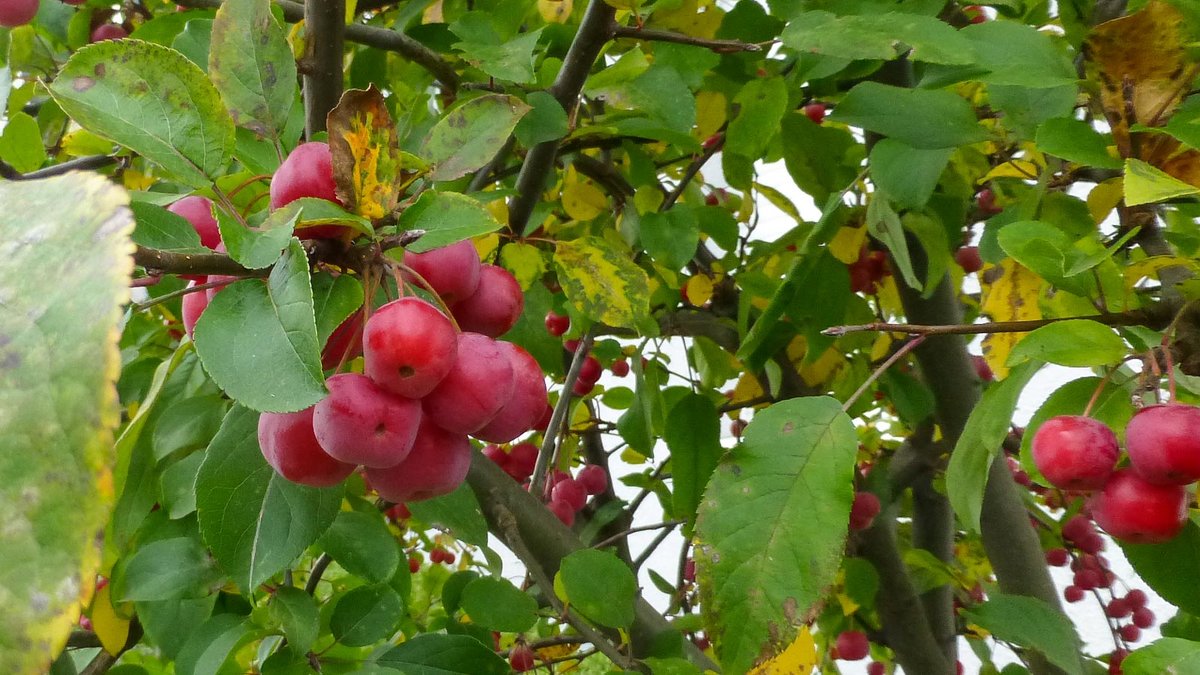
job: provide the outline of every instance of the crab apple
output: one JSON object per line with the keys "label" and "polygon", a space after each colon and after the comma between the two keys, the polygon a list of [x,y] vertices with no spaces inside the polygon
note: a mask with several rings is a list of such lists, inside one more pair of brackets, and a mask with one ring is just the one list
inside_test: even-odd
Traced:
{"label": "crab apple", "polygon": [[409,570],[411,574],[415,574],[420,570],[421,561],[417,558],[413,557],[408,559]]}
{"label": "crab apple", "polygon": [[539,448],[531,443],[525,442],[512,446],[508,454],[508,466],[505,470],[511,476],[519,482],[529,479],[535,470],[539,452]]}
{"label": "crab apple", "polygon": [[977,377],[983,382],[992,382],[995,378],[994,374],[984,357],[980,355],[972,355],[972,361]]}
{"label": "crab apple", "polygon": [[1119,455],[1118,441],[1112,430],[1100,421],[1085,416],[1058,416],[1045,421],[1038,429],[1032,441],[1032,456],[1035,464],[1049,483],[1064,490],[1093,490],[1101,488],[1112,473]]}
{"label": "crab apple", "polygon": [[1130,469],[1120,469],[1114,473],[1101,491],[1092,496],[1090,503],[1092,515],[1098,525],[1114,538],[1131,543],[1161,543],[1174,538],[1186,525],[1188,513],[1188,494],[1184,486],[1155,484],[1147,481]]}
{"label": "crab apple", "polygon": [[512,343],[496,341],[496,343],[508,356],[513,375],[513,387],[511,395],[492,419],[483,427],[473,434],[477,438],[490,442],[502,443],[510,441],[532,428],[541,416],[547,403],[547,390],[544,376],[538,363],[526,350]]}
{"label": "crab apple", "polygon": [[309,407],[297,412],[287,413],[264,413],[259,417],[257,434],[260,448],[268,464],[279,474],[292,482],[315,487],[327,487],[339,484],[355,470],[355,465],[339,461],[328,454],[320,445],[314,433],[313,425],[314,407]]}
{"label": "crab apple", "polygon": [[595,387],[595,382],[590,382],[580,378],[573,384],[572,391],[573,395],[580,398],[584,397],[591,393]]}
{"label": "crab apple", "polygon": [[479,284],[475,293],[451,306],[451,310],[462,330],[478,333],[495,338],[509,331],[520,317],[524,307],[524,298],[519,284],[513,275],[503,268],[493,265],[483,265],[480,271]]}
{"label": "crab apple", "polygon": [[617,377],[625,377],[630,371],[630,367],[628,363],[625,359],[620,359],[613,362],[610,367],[610,371]]}
{"label": "crab apple", "polygon": [[1200,408],[1182,404],[1165,404],[1143,408],[1134,415],[1126,429],[1126,446],[1133,469],[1145,480],[1155,483],[1184,485],[1200,480]]}
{"label": "crab apple", "polygon": [[[279,166],[270,182],[269,195],[270,208],[274,210],[298,199],[307,197],[318,198],[342,204],[336,195],[336,185],[333,175],[331,152],[326,142],[307,142],[296,147]],[[354,231],[350,228],[334,225],[320,225],[296,229],[296,236],[302,239],[323,239],[340,238]]]}
{"label": "crab apple", "polygon": [[[206,308],[209,302],[207,294],[203,292],[198,291],[185,294],[182,299],[182,306],[181,310],[182,320],[186,332],[189,337],[193,337],[194,328],[200,316]],[[200,280],[190,282],[188,287],[192,288],[200,283],[204,283],[202,276]]]}
{"label": "crab apple", "polygon": [[583,467],[578,474],[576,479],[585,489],[588,495],[598,495],[604,493],[608,486],[608,474],[604,467],[594,464],[590,464]]}
{"label": "crab apple", "polygon": [[874,661],[867,665],[867,675],[886,675],[886,666],[883,662]]}
{"label": "crab apple", "polygon": [[213,213],[213,202],[206,197],[195,195],[190,195],[178,200],[170,205],[167,210],[186,219],[193,227],[199,236],[203,246],[215,250],[221,242],[221,237],[217,221]]}
{"label": "crab apple", "polygon": [[526,672],[535,668],[534,654],[531,648],[523,642],[514,646],[510,652],[509,659],[509,666],[516,672]]}
{"label": "crab apple", "polygon": [[1,0],[0,5],[0,26],[15,27],[27,24],[36,16],[39,6],[38,0]]}
{"label": "crab apple", "polygon": [[490,337],[476,333],[465,332],[458,335],[456,360],[445,377],[422,401],[425,412],[431,421],[447,430],[467,434],[477,432],[490,422],[510,399],[514,388],[513,367],[507,350]]}
{"label": "crab apple", "polygon": [[570,504],[564,501],[556,500],[552,499],[547,506],[557,519],[567,527],[571,527],[574,523],[576,509]]}
{"label": "crab apple", "polygon": [[1131,619],[1134,625],[1142,629],[1147,629],[1154,625],[1155,621],[1155,617],[1152,611],[1145,607],[1138,607],[1133,610]]}
{"label": "crab apple", "polygon": [[482,449],[481,453],[496,464],[501,468],[506,470],[506,468],[509,463],[509,455],[500,446],[493,444],[489,444]]}
{"label": "crab apple", "polygon": [[1061,530],[1063,537],[1073,542],[1077,543],[1091,536],[1097,534],[1091,520],[1087,517],[1081,514],[1076,514],[1070,518],[1062,525]]}
{"label": "crab apple", "polygon": [[426,420],[421,421],[410,452],[402,462],[389,468],[366,468],[366,477],[370,484],[380,496],[389,501],[398,502],[410,502],[426,500],[453,492],[465,479],[471,460],[471,445],[466,435],[447,431]]}
{"label": "crab apple", "polygon": [[874,520],[881,510],[881,503],[877,496],[870,492],[863,491],[855,493],[849,516],[850,528],[854,530],[864,530],[870,527]]}
{"label": "crab apple", "polygon": [[411,516],[411,513],[405,504],[401,503],[396,503],[385,511],[385,517],[390,521],[395,522],[408,520]]}
{"label": "crab apple", "polygon": [[344,321],[330,334],[322,351],[322,369],[327,370],[334,369],[347,362],[363,354],[363,345],[364,313],[356,312]]}
{"label": "crab apple", "polygon": [[980,24],[986,22],[988,19],[987,15],[982,7],[978,5],[967,5],[963,10],[971,24]]}
{"label": "crab apple", "polygon": [[837,636],[835,644],[840,659],[849,661],[860,660],[867,657],[869,653],[869,641],[866,635],[860,631],[844,631]]}
{"label": "crab apple", "polygon": [[315,435],[322,448],[335,459],[372,468],[384,468],[396,465],[405,459],[411,449],[421,418],[420,402],[397,395],[378,386],[367,376],[355,373],[342,373],[329,378],[326,383],[331,393],[315,406],[313,421]]}
{"label": "crab apple", "polygon": [[982,269],[983,263],[978,248],[974,246],[965,246],[958,249],[955,253],[954,257],[957,264],[963,269],[965,273],[970,274],[977,272]]}
{"label": "crab apple", "polygon": [[1081,601],[1085,596],[1085,590],[1075,585],[1069,585],[1064,589],[1063,594],[1065,600],[1069,603],[1073,603]]}
{"label": "crab apple", "polygon": [[823,123],[827,110],[826,104],[817,102],[806,104],[802,109],[804,114],[814,123],[819,125]]}
{"label": "crab apple", "polygon": [[90,35],[90,42],[95,43],[110,40],[118,40],[128,37],[128,33],[121,25],[110,23],[105,23],[95,28]]}
{"label": "crab apple", "polygon": [[570,327],[570,320],[569,316],[558,314],[551,310],[546,314],[544,322],[547,332],[554,337],[560,337],[566,333]]}
{"label": "crab apple", "polygon": [[561,501],[567,503],[576,511],[583,509],[587,501],[588,493],[585,487],[577,480],[573,478],[568,478],[555,484],[551,492],[551,497],[552,501]]}
{"label": "crab apple", "polygon": [[1126,642],[1136,642],[1140,639],[1141,633],[1141,629],[1137,626],[1133,624],[1127,624],[1120,627],[1119,631],[1122,639]]}
{"label": "crab apple", "polygon": [[593,356],[589,354],[581,365],[578,375],[578,379],[585,382],[593,384],[597,382],[603,371],[602,364]]}
{"label": "crab apple", "polygon": [[367,320],[363,334],[364,372],[379,385],[407,398],[421,398],[431,392],[448,374],[456,361],[457,341],[455,330],[449,319],[433,306],[423,300],[413,297],[406,297],[384,304]]}
{"label": "crab apple", "polygon": [[464,240],[457,243],[420,253],[412,252],[404,254],[404,264],[428,283],[430,287],[448,306],[470,297],[477,291],[480,279],[481,264],[477,250],[470,240]]}
{"label": "crab apple", "polygon": [[989,188],[985,188],[976,193],[976,204],[979,209],[984,215],[989,216],[998,214],[1004,210],[996,204],[996,197],[994,192]]}
{"label": "crab apple", "polygon": [[1134,609],[1137,609],[1145,607],[1148,601],[1148,596],[1142,589],[1131,589],[1126,595],[1126,599]]}
{"label": "crab apple", "polygon": [[1069,553],[1065,548],[1054,548],[1045,552],[1045,559],[1048,565],[1058,567],[1066,566],[1070,560]]}

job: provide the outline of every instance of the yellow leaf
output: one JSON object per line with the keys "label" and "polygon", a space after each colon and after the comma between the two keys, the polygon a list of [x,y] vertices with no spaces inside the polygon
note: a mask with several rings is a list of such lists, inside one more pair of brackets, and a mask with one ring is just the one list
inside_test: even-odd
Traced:
{"label": "yellow leaf", "polygon": [[985,629],[976,624],[971,623],[967,623],[965,627],[965,633],[967,637],[971,637],[978,640],[986,640],[991,634]]}
{"label": "yellow leaf", "polygon": [[538,0],[537,4],[539,13],[543,20],[549,23],[564,23],[569,20],[573,9],[573,0]]}
{"label": "yellow leaf", "polygon": [[685,0],[673,8],[655,11],[648,23],[650,27],[671,29],[692,36],[710,39],[714,37],[717,29],[722,22],[725,12],[716,6],[714,0]]}
{"label": "yellow leaf", "polygon": [[95,632],[105,650],[114,655],[119,654],[128,639],[130,624],[130,620],[120,617],[112,605],[110,593],[111,585],[107,585],[95,592],[91,610],[90,617]]}
{"label": "yellow leaf", "polygon": [[538,648],[535,652],[539,660],[548,660],[561,659],[574,653],[579,649],[579,644],[560,644]]}
{"label": "yellow leaf", "polygon": [[703,274],[699,274],[689,278],[685,285],[685,294],[689,303],[694,306],[701,307],[712,298],[714,284],[711,278]]}
{"label": "yellow leaf", "polygon": [[736,405],[760,398],[765,394],[756,377],[748,373],[743,373],[739,378],[735,386],[733,398],[731,400],[731,404]]}
{"label": "yellow leaf", "polygon": [[870,359],[873,361],[880,361],[888,356],[893,341],[891,335],[883,332],[875,339],[870,352]]}
{"label": "yellow leaf", "polygon": [[62,140],[63,151],[72,156],[76,157],[100,154],[107,154],[113,151],[113,142],[82,129],[78,129],[65,135]]}
{"label": "yellow leaf", "polygon": [[337,196],[348,210],[371,220],[377,220],[394,211],[399,203],[403,185],[411,178],[402,168],[396,130],[381,91],[372,85],[367,90],[350,90],[345,93],[338,104],[328,115],[329,146],[331,154]]}
{"label": "yellow leaf", "polygon": [[1124,277],[1126,288],[1130,291],[1144,279],[1149,278],[1156,278],[1162,269],[1171,267],[1184,266],[1194,269],[1196,265],[1190,259],[1172,256],[1152,256],[1127,265],[1124,271]]}
{"label": "yellow leaf", "polygon": [[499,235],[496,233],[491,233],[484,236],[475,238],[472,242],[476,248],[477,252],[482,260],[489,260],[499,247]]}
{"label": "yellow leaf", "polygon": [[726,108],[727,100],[723,93],[705,90],[698,93],[696,97],[696,136],[701,140],[707,139],[719,131],[727,120]]}
{"label": "yellow leaf", "polygon": [[[1045,282],[1038,276],[1012,259],[1005,259],[998,265],[985,270],[982,276],[982,294],[981,311],[996,321],[1010,321],[1040,319],[1042,315],[1038,300]],[[983,340],[984,357],[998,380],[1007,376],[1009,370],[1006,364],[1011,350],[1025,335],[1020,333],[993,333]]]}
{"label": "yellow leaf", "polygon": [[757,666],[750,671],[749,675],[808,675],[812,673],[819,659],[817,653],[815,642],[807,626],[803,626],[794,641],[782,652],[773,658]]}
{"label": "yellow leaf", "polygon": [[994,168],[989,173],[979,180],[980,184],[996,178],[1005,177],[1023,179],[1035,179],[1040,173],[1040,168],[1033,162],[1026,160],[1016,159],[1004,163]]}
{"label": "yellow leaf", "polygon": [[805,383],[812,386],[829,382],[837,371],[847,362],[839,351],[831,347],[821,354],[814,362],[800,365],[800,374]]}
{"label": "yellow leaf", "polygon": [[838,593],[836,597],[840,605],[845,616],[850,616],[857,612],[860,607],[861,606],[850,597],[844,593]]}
{"label": "yellow leaf", "polygon": [[648,458],[630,447],[627,447],[620,452],[620,457],[625,463],[636,465],[646,463]]}
{"label": "yellow leaf", "polygon": [[133,191],[141,191],[149,189],[155,182],[154,178],[134,169],[127,169],[122,175],[124,187],[128,190]]}
{"label": "yellow leaf", "polygon": [[658,211],[665,198],[660,189],[648,185],[640,187],[635,191],[634,200],[635,207],[639,215]]}
{"label": "yellow leaf", "polygon": [[1107,218],[1109,214],[1113,211],[1124,196],[1123,179],[1115,176],[1097,185],[1089,193],[1087,199],[1087,206],[1095,224],[1099,224]]}
{"label": "yellow leaf", "polygon": [[422,15],[422,24],[428,24],[445,23],[443,12],[443,0],[436,0],[425,9]]}
{"label": "yellow leaf", "polygon": [[514,275],[522,289],[527,291],[539,280],[546,270],[546,263],[539,249],[533,245],[521,242],[512,242],[504,246],[500,251],[500,264]]}
{"label": "yellow leaf", "polygon": [[834,258],[847,265],[857,262],[867,235],[867,230],[865,226],[852,227],[842,226],[835,234],[828,244],[829,251]]}
{"label": "yellow leaf", "polygon": [[597,217],[609,209],[608,198],[599,188],[588,182],[576,182],[565,186],[562,195],[562,202],[564,209],[572,219],[586,221]]}

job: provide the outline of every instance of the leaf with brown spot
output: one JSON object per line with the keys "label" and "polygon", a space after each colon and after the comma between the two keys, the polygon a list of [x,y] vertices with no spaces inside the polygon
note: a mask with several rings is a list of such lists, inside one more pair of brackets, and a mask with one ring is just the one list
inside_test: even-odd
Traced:
{"label": "leaf with brown spot", "polygon": [[208,72],[237,125],[250,129],[259,135],[276,141],[285,127],[297,98],[297,70],[286,35],[272,13],[270,0],[225,0],[217,11],[213,21],[208,66]]}
{"label": "leaf with brown spot", "polygon": [[[996,321],[1008,321],[1040,319],[1042,315],[1038,300],[1045,283],[1044,279],[1008,257],[998,265],[987,269],[983,275],[981,311]],[[986,337],[983,342],[984,358],[998,379],[1003,379],[1009,373],[1008,356],[1024,335],[1020,333],[995,333]]]}
{"label": "leaf with brown spot", "polygon": [[399,203],[403,188],[414,177],[403,170],[396,129],[381,92],[373,84],[366,90],[353,89],[345,92],[337,106],[328,114],[327,124],[337,196],[350,211],[372,220],[378,220],[393,212]]}

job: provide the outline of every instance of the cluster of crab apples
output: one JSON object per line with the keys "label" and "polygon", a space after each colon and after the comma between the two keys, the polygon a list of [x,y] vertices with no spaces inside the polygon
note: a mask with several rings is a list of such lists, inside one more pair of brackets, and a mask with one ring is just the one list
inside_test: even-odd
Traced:
{"label": "cluster of crab apples", "polygon": [[1200,480],[1200,407],[1171,403],[1145,407],[1134,415],[1124,432],[1129,465],[1118,467],[1121,454],[1116,433],[1102,422],[1086,416],[1060,416],[1049,419],[1039,427],[1032,441],[1032,455],[1035,465],[1050,484],[1067,492],[1091,492],[1086,509],[1096,524],[1115,539],[1135,543],[1158,543],[1168,541],[1180,533],[1187,523],[1190,498],[1187,486]]}

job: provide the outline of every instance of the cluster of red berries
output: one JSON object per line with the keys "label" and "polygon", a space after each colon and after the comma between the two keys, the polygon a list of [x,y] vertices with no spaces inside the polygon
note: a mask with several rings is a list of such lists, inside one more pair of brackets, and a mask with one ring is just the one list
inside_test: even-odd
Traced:
{"label": "cluster of red berries", "polygon": [[882,251],[869,251],[865,245],[860,252],[858,260],[848,266],[850,277],[850,286],[853,293],[875,294],[877,287],[884,277],[891,274],[887,261],[886,253]]}
{"label": "cluster of red berries", "polygon": [[[569,527],[574,524],[575,515],[585,507],[589,497],[604,493],[608,487],[608,473],[601,465],[584,465],[574,478],[569,473],[555,470],[549,479],[550,499],[547,506],[563,524]],[[515,445],[507,452],[498,445],[488,445],[482,452],[517,482],[526,483],[534,472],[539,449],[526,441]]]}
{"label": "cluster of red berries", "polygon": [[[1088,591],[1110,590],[1110,598],[1106,604],[1101,597],[1106,616],[1117,621],[1116,630],[1124,642],[1136,642],[1140,637],[1140,631],[1155,625],[1155,616],[1147,606],[1148,597],[1145,592],[1139,589],[1130,590],[1122,597],[1112,590],[1118,579],[1110,568],[1108,560],[1101,553],[1105,547],[1103,539],[1096,530],[1091,520],[1081,514],[1075,514],[1062,525],[1063,540],[1067,547],[1051,549],[1045,553],[1048,565],[1060,567],[1069,566],[1073,573],[1072,583],[1064,588],[1063,597],[1067,602],[1074,603],[1083,600]],[[1122,619],[1128,619],[1128,624],[1119,624]]]}
{"label": "cluster of red berries", "polygon": [[1190,498],[1186,486],[1200,479],[1200,408],[1179,404],[1147,406],[1136,413],[1126,428],[1126,448],[1130,465],[1117,469],[1120,452],[1116,435],[1109,427],[1095,419],[1082,416],[1060,416],[1049,419],[1039,427],[1032,442],[1032,460],[1050,484],[1066,491],[1092,492],[1087,509],[1094,521],[1114,538],[1135,543],[1160,543],[1174,538],[1186,525]]}
{"label": "cluster of red berries", "polygon": [[[572,388],[572,394],[578,397],[584,397],[591,393],[602,374],[604,369],[600,361],[593,354],[588,354],[582,364],[577,378]],[[555,337],[560,337],[568,332],[570,325],[570,317],[551,311],[545,316],[545,326],[548,333]],[[630,366],[624,357],[613,361],[609,367],[610,371],[618,377],[625,377],[630,371]],[[569,352],[574,354],[580,343],[576,340],[566,340],[563,347]]]}

